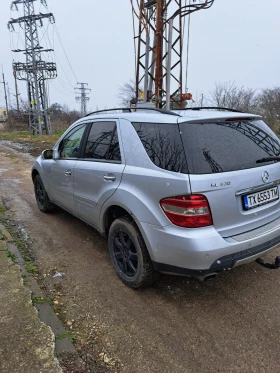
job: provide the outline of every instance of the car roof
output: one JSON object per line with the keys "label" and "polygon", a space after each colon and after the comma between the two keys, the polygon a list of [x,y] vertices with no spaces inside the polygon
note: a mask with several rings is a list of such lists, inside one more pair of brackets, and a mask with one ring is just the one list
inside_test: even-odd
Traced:
{"label": "car roof", "polygon": [[187,110],[183,111],[179,110],[175,110],[171,113],[161,113],[153,111],[147,112],[128,112],[104,113],[90,114],[86,117],[80,119],[83,120],[96,120],[100,119],[104,120],[109,119],[123,119],[127,120],[131,122],[140,122],[167,123],[174,123],[192,121],[221,119],[236,118],[260,118],[260,116],[253,114],[237,112],[226,111],[212,110]]}
{"label": "car roof", "polygon": [[178,117],[180,116],[176,115],[168,114],[163,114],[156,112],[138,112],[124,113],[118,112],[120,113],[115,113],[95,114],[89,115],[85,118],[94,120],[99,119],[125,119],[132,122],[144,122],[165,123],[177,123]]}

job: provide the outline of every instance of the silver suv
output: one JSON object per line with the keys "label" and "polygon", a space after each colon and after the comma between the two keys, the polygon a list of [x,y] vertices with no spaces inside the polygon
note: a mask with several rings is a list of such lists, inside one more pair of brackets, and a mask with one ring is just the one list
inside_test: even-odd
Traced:
{"label": "silver suv", "polygon": [[213,277],[219,272],[257,259],[276,247],[280,242],[280,207],[279,196],[280,168],[278,163],[280,152],[279,140],[259,116],[223,110],[191,110],[179,112],[166,112],[157,110],[133,110],[127,109],[122,111],[94,113],[79,120],[70,127],[51,150],[46,150],[36,160],[32,169],[35,194],[39,209],[43,212],[49,212],[57,205],[70,212],[96,229],[103,235],[108,237],[108,246],[112,263],[119,277],[126,285],[136,288],[151,284],[156,279],[159,272],[206,278]]}

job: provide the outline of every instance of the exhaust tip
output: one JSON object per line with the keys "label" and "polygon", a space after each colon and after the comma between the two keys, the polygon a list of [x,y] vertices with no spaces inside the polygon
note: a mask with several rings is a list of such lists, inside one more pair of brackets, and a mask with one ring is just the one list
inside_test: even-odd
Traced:
{"label": "exhaust tip", "polygon": [[217,274],[218,273],[214,273],[210,274],[206,276],[205,277],[203,281],[205,282],[212,279],[216,278]]}
{"label": "exhaust tip", "polygon": [[202,276],[195,276],[195,279],[196,277],[199,281],[204,282],[208,281],[215,278],[217,275],[217,273],[212,273]]}

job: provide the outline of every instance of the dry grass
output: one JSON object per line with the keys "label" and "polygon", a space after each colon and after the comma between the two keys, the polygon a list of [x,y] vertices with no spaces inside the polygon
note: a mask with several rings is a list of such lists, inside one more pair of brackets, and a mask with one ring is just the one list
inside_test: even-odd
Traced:
{"label": "dry grass", "polygon": [[40,135],[42,136],[36,135],[32,135],[27,131],[18,131],[14,130],[16,131],[0,131],[0,140],[6,140],[18,142],[29,142],[31,143],[41,141],[41,142],[54,143],[59,139],[62,134],[63,134],[64,130],[58,133],[57,133],[50,135]]}
{"label": "dry grass", "polygon": [[0,140],[13,141],[11,142],[20,143],[26,145],[30,149],[30,153],[33,155],[38,156],[43,150],[52,148],[61,136],[65,131],[67,127],[60,126],[52,135],[32,135],[29,131],[25,130],[0,130]]}

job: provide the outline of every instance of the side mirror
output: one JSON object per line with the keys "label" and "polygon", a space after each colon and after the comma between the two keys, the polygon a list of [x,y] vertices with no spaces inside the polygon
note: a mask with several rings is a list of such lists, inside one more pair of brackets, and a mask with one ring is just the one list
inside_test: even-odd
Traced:
{"label": "side mirror", "polygon": [[53,159],[53,149],[46,149],[48,150],[44,150],[42,153],[42,158],[47,160],[49,159]]}

